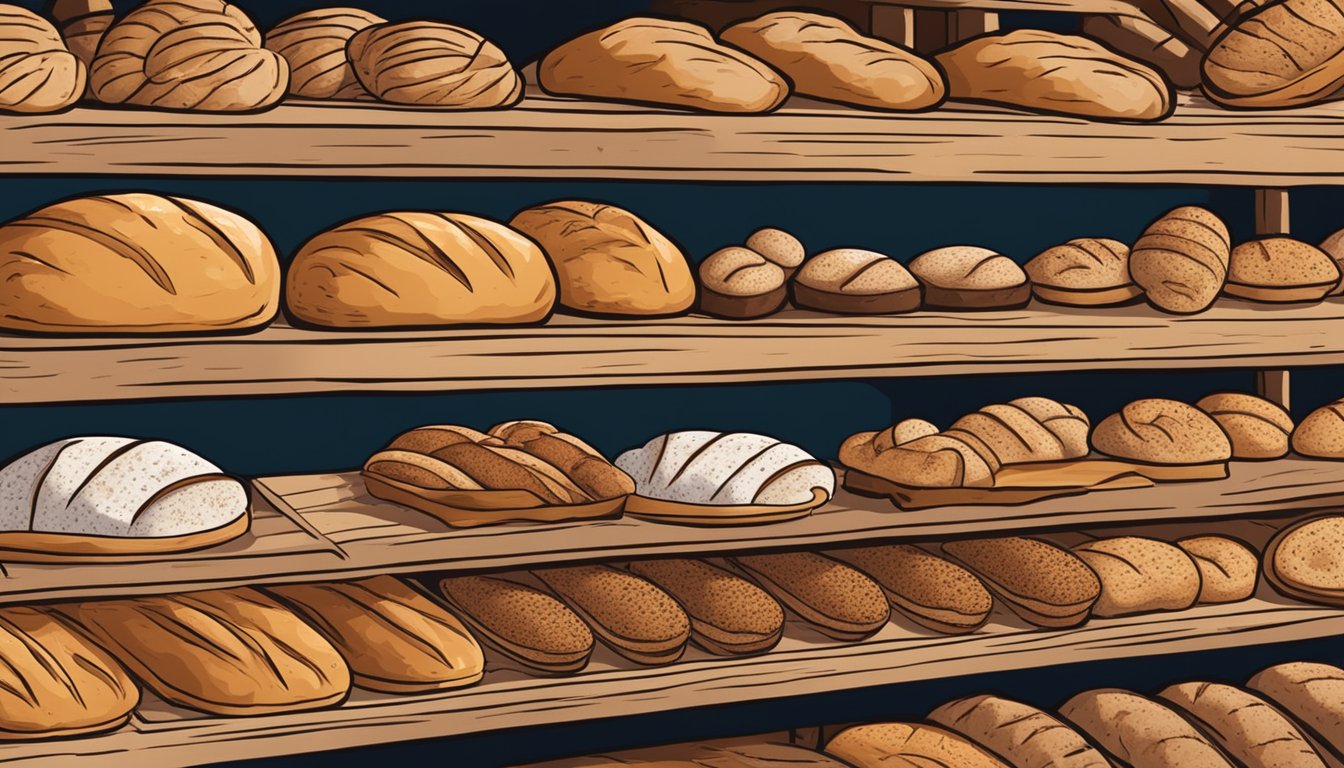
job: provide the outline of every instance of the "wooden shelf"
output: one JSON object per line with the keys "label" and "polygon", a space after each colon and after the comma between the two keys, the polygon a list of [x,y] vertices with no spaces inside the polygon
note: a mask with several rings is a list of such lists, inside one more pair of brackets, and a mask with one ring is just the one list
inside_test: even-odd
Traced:
{"label": "wooden shelf", "polygon": [[1107,14],[1131,16],[1147,16],[1134,3],[1123,0],[866,0],[872,5],[922,8],[937,10],[970,10],[1024,12],[1060,12],[1090,14]]}
{"label": "wooden shelf", "polygon": [[1237,184],[1265,187],[1337,183],[1344,175],[1344,103],[1250,114],[1217,108],[1197,97],[1183,97],[1176,115],[1156,125],[1120,125],[956,105],[919,115],[882,114],[798,100],[769,116],[728,116],[563,100],[537,96],[508,111],[441,112],[358,104],[288,104],[260,115],[234,116],[83,108],[52,116],[6,116],[0,123],[0,172],[16,174],[486,178],[566,178],[717,181],[840,181]]}
{"label": "wooden shelf", "polygon": [[629,385],[673,385],[856,378],[1077,371],[1276,367],[1344,364],[1344,298],[1316,305],[1274,307],[1225,299],[1206,313],[1185,317],[1166,315],[1145,306],[1083,311],[1035,304],[1025,310],[998,312],[928,312],[886,317],[848,317],[793,311],[752,322],[720,321],[698,316],[652,321],[593,320],[558,316],[542,328],[502,328],[416,332],[322,332],[277,325],[252,335],[215,337],[47,338],[0,336],[0,399],[9,404],[343,392],[481,390]]}

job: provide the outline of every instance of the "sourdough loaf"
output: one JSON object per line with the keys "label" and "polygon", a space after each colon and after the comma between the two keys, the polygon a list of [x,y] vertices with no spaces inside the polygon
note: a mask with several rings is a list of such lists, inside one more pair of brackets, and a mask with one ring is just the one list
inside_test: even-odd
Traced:
{"label": "sourdough loaf", "polygon": [[1227,461],[1232,455],[1231,441],[1220,425],[1208,414],[1188,404],[1166,399],[1140,399],[1127,404],[1120,412],[1111,415],[1098,424],[1092,435],[1092,443],[1098,452],[1122,459],[1155,464],[1195,464]]}
{"label": "sourdough loaf", "polygon": [[1170,686],[1158,694],[1160,698],[1179,708],[1213,741],[1242,766],[1249,768],[1326,768],[1324,763],[1296,725],[1270,704],[1256,695],[1230,685],[1205,682],[1193,682]]}
{"label": "sourdough loaf", "polygon": [[777,601],[751,581],[701,560],[687,559],[636,560],[628,565],[632,572],[657,586],[675,599],[689,617],[692,642],[710,652],[721,655],[740,655],[764,652],[775,646],[782,636],[784,621],[783,609]]}
{"label": "sourdough loaf", "polygon": [[607,565],[596,564],[533,570],[533,574],[575,611],[605,643],[622,656],[638,663],[651,665],[670,663],[681,657],[690,638],[691,628],[690,619],[677,601],[652,583],[633,574]]}
{"label": "sourdough loaf", "polygon": [[743,247],[727,247],[713,253],[698,265],[700,287],[699,306],[705,314],[733,319],[743,319],[765,316],[778,311],[787,300],[786,275],[782,268],[751,249]]}
{"label": "sourdough loaf", "polygon": [[939,632],[950,633],[963,633],[975,630],[987,622],[993,603],[992,598],[981,580],[964,567],[915,546],[904,544],[889,544],[880,546],[860,547],[830,551],[825,554],[854,566],[879,584],[885,593],[892,607],[916,623]]}
{"label": "sourdough loaf", "polygon": [[957,309],[1000,309],[1024,306],[1030,300],[1031,292],[1027,277],[1020,266],[1005,256],[989,249],[972,246],[949,246],[928,251],[915,258],[910,264],[909,269],[922,285],[925,305],[936,308]]}
{"label": "sourdough loaf", "polygon": [[1240,243],[1231,252],[1225,294],[1250,300],[1273,303],[1318,301],[1333,292],[1340,283],[1340,268],[1332,258],[1319,248],[1288,237],[1271,236]]}
{"label": "sourdough loaf", "polygon": [[1291,438],[1292,449],[1297,453],[1309,457],[1339,460],[1344,458],[1344,400],[1339,400],[1320,407],[1309,413],[1293,430]]}
{"label": "sourdough loaf", "polygon": [[1292,717],[1322,750],[1322,754],[1330,756],[1336,763],[1344,762],[1344,670],[1331,665],[1311,662],[1290,662],[1269,667],[1253,676],[1247,683],[1248,688],[1266,697]]}
{"label": "sourdough loaf", "polygon": [[733,564],[757,580],[763,588],[791,610],[813,625],[823,633],[841,640],[859,640],[881,629],[890,618],[890,609],[881,587],[870,578],[853,567],[817,553],[804,551],[739,555],[731,559]]}
{"label": "sourdough loaf", "polygon": [[366,26],[353,34],[346,47],[347,56],[356,76],[367,91],[384,101],[400,104],[461,109],[484,109],[511,106],[523,96],[523,80],[500,48],[474,31],[446,23],[417,20],[397,23],[383,23]]}
{"label": "sourdough loaf", "polygon": [[1335,2],[1315,0],[1285,0],[1264,6],[1242,18],[1210,48],[1203,61],[1204,91],[1211,99],[1224,105],[1243,108],[1273,108],[1299,106],[1320,101],[1332,95],[1344,81],[1344,18]]}
{"label": "sourdough loaf", "polygon": [[1076,306],[1105,306],[1125,303],[1138,297],[1142,293],[1129,274],[1129,247],[1119,241],[1101,238],[1078,238],[1045,250],[1024,265],[1024,270],[1030,279],[1033,292],[1038,299],[1051,303]]}
{"label": "sourdough loaf", "polygon": [[385,20],[375,14],[355,8],[337,7],[304,11],[280,21],[265,34],[265,47],[282,55],[290,67],[289,95],[317,99],[364,100],[373,98],[359,81],[347,58],[346,46],[355,33]]}
{"label": "sourdough loaf", "polygon": [[1208,535],[1190,537],[1179,540],[1175,543],[1193,559],[1200,572],[1200,587],[1198,602],[1204,604],[1235,602],[1251,598],[1256,588],[1259,575],[1259,559],[1256,553],[1243,543],[1225,536]]}
{"label": "sourdough loaf", "polygon": [[1199,312],[1211,306],[1226,282],[1231,250],[1229,232],[1221,219],[1208,210],[1194,206],[1182,206],[1165,213],[1146,228],[1132,248],[1129,265],[1131,275],[1153,305],[1167,312],[1186,314]]}
{"label": "sourdough loaf", "polygon": [[1159,611],[1184,610],[1194,605],[1201,592],[1201,573],[1192,557],[1178,547],[1155,539],[1132,536],[1122,536],[1092,541],[1073,547],[1072,551],[1096,573],[1101,585],[1100,595],[1092,610],[1093,615],[1104,618]]}
{"label": "sourdough loaf", "polygon": [[793,302],[799,306],[829,312],[857,314],[887,314],[913,311],[919,307],[921,300],[920,285],[904,266],[883,254],[857,248],[839,248],[820,253],[805,262],[792,281]]}
{"label": "sourdough loaf", "polygon": [[931,711],[928,719],[973,740],[1009,762],[1015,768],[1110,768],[1110,762],[1079,733],[1052,715],[1029,705],[993,695],[977,695],[949,702]]}
{"label": "sourdough loaf", "polygon": [[1010,768],[1006,764],[960,735],[937,726],[924,724],[893,722],[854,726],[839,733],[826,744],[825,751],[857,768],[928,768],[932,766],[945,766],[959,768]]}
{"label": "sourdough loaf", "polygon": [[14,5],[0,5],[0,112],[35,113],[55,112],[72,106],[84,92],[87,74],[84,62],[67,48],[60,35],[50,22],[35,13]]}
{"label": "sourdough loaf", "polygon": [[792,234],[778,228],[766,227],[756,231],[746,239],[745,246],[781,268],[787,277],[792,277],[803,263],[807,253],[802,242]]}
{"label": "sourdough loaf", "polygon": [[949,541],[942,544],[942,551],[954,558],[983,579],[985,584],[1016,613],[1028,622],[1044,627],[1069,627],[1085,622],[1101,593],[1101,584],[1096,574],[1082,559],[1067,550],[1038,539],[1022,537],[1005,537],[989,539]]}
{"label": "sourdough loaf", "polygon": [[1236,768],[1232,761],[1183,717],[1163,704],[1135,693],[1116,689],[1094,689],[1075,695],[1060,708],[1059,712],[1123,765],[1151,768]]}
{"label": "sourdough loaf", "polygon": [[751,433],[699,431],[673,432],[657,436],[641,447],[624,452],[616,460],[616,466],[634,478],[636,494],[649,498],[700,505],[760,505],[783,506],[805,503],[813,499],[815,491],[821,490],[828,499],[834,494],[835,476],[831,469],[801,448],[770,437]]}
{"label": "sourdough loaf", "polygon": [[1250,460],[1279,458],[1287,454],[1294,426],[1290,416],[1282,407],[1263,398],[1243,393],[1228,392],[1208,395],[1197,402],[1196,406],[1214,419],[1229,437],[1232,449],[1232,458]]}
{"label": "sourdough loaf", "polygon": [[445,599],[454,610],[474,631],[476,635],[510,658],[538,671],[546,673],[564,673],[577,671],[586,666],[594,648],[593,634],[581,618],[556,597],[516,576],[503,575],[445,577],[438,586]]}

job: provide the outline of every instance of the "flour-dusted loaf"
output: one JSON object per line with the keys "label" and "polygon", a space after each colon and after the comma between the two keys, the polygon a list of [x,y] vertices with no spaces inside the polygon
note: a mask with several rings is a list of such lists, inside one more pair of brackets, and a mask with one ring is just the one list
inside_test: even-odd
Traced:
{"label": "flour-dusted loaf", "polygon": [[1201,592],[1202,581],[1201,572],[1193,558],[1179,547],[1155,539],[1133,536],[1119,536],[1087,542],[1072,548],[1072,552],[1083,560],[1097,575],[1101,584],[1100,596],[1092,609],[1093,615],[1104,618],[1159,611],[1185,610],[1195,604]]}
{"label": "flour-dusted loaf", "polygon": [[1291,437],[1292,450],[1297,453],[1308,457],[1338,460],[1344,459],[1344,400],[1338,400],[1313,410],[1296,426]]}
{"label": "flour-dusted loaf", "polygon": [[710,652],[721,655],[740,655],[764,652],[775,646],[783,635],[784,613],[778,601],[748,579],[701,560],[672,558],[635,561],[628,565],[632,572],[652,583],[674,598],[690,618],[692,642]]}
{"label": "flour-dusted loaf", "polygon": [[98,100],[106,103],[176,110],[219,112],[255,111],[275,105],[288,90],[289,66],[280,54],[263,47],[261,34],[242,10],[225,0],[148,0],[118,20],[103,36],[90,71],[90,88]]}
{"label": "flour-dusted loaf", "polygon": [[1127,303],[1143,294],[1129,275],[1129,247],[1116,240],[1101,238],[1078,238],[1044,250],[1022,267],[1030,279],[1033,292],[1038,299],[1051,303],[1073,306],[1106,306]]}
{"label": "flour-dusted loaf", "polygon": [[696,296],[695,280],[684,254],[674,242],[631,212],[603,203],[568,200],[535,206],[517,213],[509,224],[540,244],[558,275],[559,303],[568,309],[587,314],[654,316],[682,314],[693,306]]}
{"label": "flour-dusted loaf", "polygon": [[947,73],[949,98],[1019,107],[1034,111],[1072,115],[1095,119],[1129,121],[1154,121],[1167,117],[1174,108],[1175,100],[1171,85],[1156,71],[1104,47],[1086,37],[1027,29],[977,37],[937,54],[936,59]]}
{"label": "flour-dusted loaf", "polygon": [[347,56],[358,79],[369,92],[386,102],[426,107],[465,109],[484,109],[510,106],[522,98],[523,80],[501,49],[472,30],[441,22],[417,20],[367,26],[353,34],[346,48]]}
{"label": "flour-dusted loaf", "polygon": [[217,715],[238,716],[271,714],[316,709],[338,704],[349,695],[351,672],[338,651],[314,629],[268,596],[252,587],[157,596],[61,604],[54,608],[79,625],[159,697],[171,703]]}
{"label": "flour-dusted loaf", "polygon": [[825,746],[826,752],[857,768],[974,768],[1011,768],[985,750],[958,734],[938,726],[918,723],[889,722],[849,727],[835,736]]}
{"label": "flour-dusted loaf", "polygon": [[886,624],[890,616],[890,608],[881,586],[864,573],[835,559],[813,552],[799,551],[739,555],[732,558],[732,563],[756,580],[767,591],[791,610],[829,636],[848,641],[858,640],[873,634]]}
{"label": "flour-dusted loaf", "polygon": [[67,48],[56,28],[41,16],[15,5],[0,5],[0,112],[35,113],[55,112],[72,106],[84,92],[87,74],[85,63]]}
{"label": "flour-dusted loaf", "polygon": [[1157,697],[1179,708],[1210,739],[1236,760],[1238,765],[1248,768],[1325,768],[1325,764],[1317,754],[1297,725],[1272,705],[1254,694],[1230,685],[1206,682],[1190,682],[1170,686],[1159,693]]}
{"label": "flour-dusted loaf", "polygon": [[1131,250],[1129,266],[1131,276],[1154,306],[1171,313],[1190,314],[1202,311],[1210,307],[1226,283],[1231,249],[1229,232],[1224,222],[1214,213],[1196,206],[1180,206],[1164,214],[1147,227]]}
{"label": "flour-dusted loaf", "polygon": [[902,544],[883,545],[832,550],[824,554],[850,564],[870,577],[882,587],[892,607],[916,623],[939,632],[952,633],[970,632],[982,626],[988,619],[993,603],[991,595],[979,578],[963,567],[914,545]]}
{"label": "flour-dusted loaf", "polygon": [[989,249],[973,246],[949,246],[935,249],[921,254],[910,263],[909,270],[922,285],[925,305],[936,308],[953,309],[1003,309],[1023,306],[1030,300],[1031,292],[1027,276],[1020,266],[1007,257]]}
{"label": "flour-dusted loaf", "polygon": [[1288,453],[1290,436],[1295,428],[1289,413],[1277,404],[1260,397],[1244,393],[1228,392],[1208,395],[1197,402],[1196,407],[1213,417],[1228,436],[1232,447],[1232,457],[1241,460],[1255,460],[1280,458]]}
{"label": "flour-dusted loaf", "polygon": [[1225,536],[1208,535],[1189,537],[1180,540],[1175,543],[1192,558],[1199,569],[1201,580],[1198,602],[1204,604],[1235,602],[1250,598],[1255,592],[1259,575],[1259,558],[1256,552],[1240,541]]}
{"label": "flour-dusted loaf", "polygon": [[765,316],[778,311],[787,300],[786,273],[781,267],[750,248],[732,246],[715,251],[698,265],[700,287],[699,306],[701,311],[714,316],[732,319],[744,319]]}
{"label": "flour-dusted loaf", "polygon": [[982,578],[987,586],[1016,613],[1028,622],[1045,627],[1075,627],[1086,620],[1101,594],[1101,583],[1096,574],[1082,559],[1067,550],[1038,539],[1023,537],[996,538],[943,542],[942,550]]}
{"label": "flour-dusted loaf", "polygon": [[718,42],[706,28],[695,23],[637,16],[575,38],[547,53],[538,66],[539,84],[550,94],[673,106],[715,112],[744,113],[768,112],[779,106],[790,93],[787,80],[761,61],[737,49]]}
{"label": "flour-dusted loaf", "polygon": [[882,39],[858,33],[847,21],[828,15],[789,10],[772,13],[728,27],[719,34],[723,41],[746,51],[786,75],[799,95],[872,109],[911,111],[931,109],[941,103],[947,94],[942,74],[934,64],[913,51]]}
{"label": "flour-dusted loaf", "polygon": [[477,635],[510,658],[538,671],[546,673],[564,673],[577,671],[587,665],[595,644],[591,630],[578,615],[553,595],[514,574],[455,576],[442,579],[439,588],[445,599],[457,614],[470,625]]}
{"label": "flour-dusted loaf", "polygon": [[1242,18],[1211,47],[1203,61],[1204,91],[1211,99],[1227,106],[1243,108],[1278,108],[1305,105],[1329,98],[1344,82],[1344,16],[1332,0],[1285,0],[1267,5]]}
{"label": "flour-dusted loaf", "polygon": [[829,499],[834,493],[835,475],[829,467],[802,449],[774,438],[753,433],[688,430],[659,435],[641,447],[623,452],[614,463],[634,479],[637,494],[649,498],[701,505],[794,505],[811,501],[818,489]]}
{"label": "flour-dusted loaf", "polygon": [[921,286],[907,269],[898,262],[880,253],[856,248],[837,248],[819,253],[806,261],[794,277],[791,285],[794,303],[800,307],[829,312],[856,314],[889,314],[917,310],[921,302]]}
{"label": "flour-dusted loaf", "polygon": [[1236,768],[1235,764],[1217,747],[1184,718],[1167,706],[1145,696],[1119,689],[1094,689],[1077,694],[1060,708],[1060,713],[1118,761],[1120,765],[1150,768]]}
{"label": "flour-dusted loaf", "polygon": [[1340,283],[1340,268],[1334,260],[1321,249],[1301,241],[1282,236],[1271,236],[1243,242],[1231,250],[1225,293],[1239,298],[1271,303],[1308,302],[1318,301],[1333,292]]}
{"label": "flour-dusted loaf", "polygon": [[624,657],[641,664],[655,665],[673,662],[682,657],[691,634],[691,622],[684,609],[672,597],[652,583],[632,573],[604,564],[535,569],[533,574],[575,611],[608,646]]}
{"label": "flour-dusted loaf", "polygon": [[1228,435],[1214,418],[1194,406],[1174,400],[1150,398],[1133,401],[1099,423],[1091,435],[1092,444],[1098,452],[1118,458],[1154,464],[1196,464],[1228,461],[1232,456],[1232,446]]}
{"label": "flour-dusted loaf", "polygon": [[1006,760],[1015,768],[1110,768],[1110,762],[1080,734],[1051,714],[1026,704],[994,695],[976,695],[949,702],[931,711],[927,719],[969,738]]}
{"label": "flour-dusted loaf", "polygon": [[550,315],[558,292],[551,267],[536,243],[511,228],[488,219],[460,213],[396,212],[358,218],[316,235],[301,247],[290,264],[286,284],[286,306],[295,319],[317,326],[339,328],[426,327],[466,324],[524,324],[542,321]]}
{"label": "flour-dusted loaf", "polygon": [[351,37],[362,29],[386,21],[375,14],[356,8],[332,7],[305,11],[281,20],[265,34],[265,47],[282,55],[290,67],[289,95],[303,98],[348,100],[371,99],[371,95],[359,81],[347,58],[346,47]]}
{"label": "flour-dusted loaf", "polygon": [[1344,763],[1344,670],[1332,665],[1312,662],[1290,662],[1272,666],[1257,673],[1246,683],[1248,688],[1264,696],[1293,718],[1320,749],[1323,756],[1329,755],[1335,764]]}
{"label": "flour-dusted loaf", "polygon": [[745,242],[745,246],[781,268],[788,277],[792,277],[805,260],[806,250],[803,244],[797,237],[786,231],[772,227],[765,227],[754,232]]}
{"label": "flour-dusted loaf", "polygon": [[1201,67],[1201,50],[1144,16],[1115,14],[1111,15],[1089,15],[1084,17],[1082,29],[1085,34],[1100,41],[1116,51],[1152,66],[1163,74],[1175,88],[1186,90],[1198,88],[1202,82]]}

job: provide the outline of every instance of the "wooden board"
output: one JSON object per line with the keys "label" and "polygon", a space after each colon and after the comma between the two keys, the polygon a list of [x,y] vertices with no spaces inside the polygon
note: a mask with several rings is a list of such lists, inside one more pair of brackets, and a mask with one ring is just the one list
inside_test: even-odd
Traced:
{"label": "wooden board", "polygon": [[697,316],[651,321],[554,318],[544,327],[398,332],[331,332],[300,330],[280,324],[251,335],[218,337],[41,338],[0,335],[0,401],[10,404],[339,392],[480,390],[628,385],[671,385],[851,378],[1110,370],[1193,369],[1327,365],[1344,363],[1344,297],[1316,305],[1274,306],[1224,299],[1207,312],[1187,317],[1167,315],[1145,306],[1084,310],[1035,304],[1023,310],[988,312],[925,312],[889,317],[846,317],[791,310],[759,321],[733,322]]}
{"label": "wooden board", "polygon": [[76,110],[53,116],[6,116],[0,123],[0,172],[16,174],[71,174],[477,178],[564,178],[721,181],[842,181],[1238,184],[1268,186],[1338,183],[1344,140],[1344,103],[1325,104],[1302,109],[1246,113],[1217,108],[1197,97],[1183,97],[1176,115],[1157,125],[1122,125],[953,105],[928,114],[892,115],[797,100],[771,116],[729,116],[570,101],[537,96],[510,110],[466,113],[351,104],[289,104],[259,115],[170,114],[129,110]]}

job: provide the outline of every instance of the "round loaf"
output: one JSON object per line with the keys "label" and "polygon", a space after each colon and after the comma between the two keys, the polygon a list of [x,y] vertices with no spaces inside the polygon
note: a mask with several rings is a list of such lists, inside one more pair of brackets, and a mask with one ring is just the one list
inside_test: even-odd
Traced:
{"label": "round loaf", "polygon": [[696,285],[688,262],[676,244],[634,214],[614,206],[584,201],[560,201],[523,210],[514,216],[509,225],[538,242],[557,272],[560,305],[585,314],[653,316],[677,315],[686,311],[695,303]]}
{"label": "round loaf", "polygon": [[1109,416],[1097,425],[1091,436],[1093,447],[1099,452],[1113,457],[1154,464],[1197,464],[1228,461],[1232,456],[1232,447],[1228,436],[1214,419],[1197,408],[1177,401],[1162,399],[1140,399],[1127,404],[1120,412]]}
{"label": "round loaf", "polygon": [[1095,572],[1080,558],[1069,551],[1037,539],[1022,537],[999,538],[944,542],[942,549],[985,580],[986,584],[1016,613],[1034,624],[1055,627],[1072,626],[1083,622],[1100,595],[1101,585]]}
{"label": "round loaf", "polygon": [[1325,768],[1325,764],[1296,724],[1268,702],[1253,694],[1232,685],[1204,682],[1190,682],[1171,686],[1158,693],[1159,698],[1171,703],[1187,714],[1208,736],[1240,765],[1256,768]]}
{"label": "round loaf", "polygon": [[791,277],[802,264],[806,256],[805,248],[801,241],[790,233],[780,229],[767,227],[756,231],[745,241],[745,246],[782,268],[787,276]]}
{"label": "round loaf", "polygon": [[1305,105],[1328,98],[1344,81],[1344,23],[1330,3],[1320,3],[1309,0],[1286,0],[1264,6],[1243,17],[1210,48],[1203,61],[1204,91],[1212,100],[1230,106],[1246,108],[1273,108]]}
{"label": "round loaf", "polygon": [[355,33],[372,25],[384,23],[384,19],[372,13],[355,8],[335,7],[300,12],[279,22],[265,36],[265,47],[278,53],[285,58],[290,68],[289,95],[303,98],[353,100],[373,98],[357,78],[347,59],[346,46]]}
{"label": "round loaf", "polygon": [[289,268],[286,289],[287,307],[292,317],[315,326],[338,328],[430,327],[463,324],[523,324],[539,322],[550,316],[557,290],[549,264],[535,243],[508,227],[483,218],[456,213],[398,212],[360,218],[316,235],[300,248]]}
{"label": "round loaf", "polygon": [[877,433],[873,438],[873,448],[878,451],[884,451],[894,447],[904,445],[920,438],[927,437],[938,434],[939,430],[937,426],[925,420],[916,418],[909,418],[901,421],[888,428]]}
{"label": "round loaf", "polygon": [[699,264],[698,271],[701,288],[699,303],[702,311],[711,315],[735,319],[742,319],[764,316],[777,312],[787,299],[786,276],[784,270],[755,251],[742,247],[728,247],[716,251]]}
{"label": "round loaf", "polygon": [[911,272],[923,286],[925,304],[931,307],[954,309],[1000,309],[1024,306],[1030,299],[1031,291],[1027,278],[1021,267],[1010,259],[989,249],[971,246],[949,246],[932,250],[918,256],[909,266]]}
{"label": "round loaf", "polygon": [[1060,713],[1116,759],[1116,764],[1152,768],[1234,768],[1233,763],[1188,721],[1167,706],[1144,696],[1120,689],[1093,689],[1076,695],[1060,707]]}
{"label": "round loaf", "polygon": [[1006,764],[958,734],[933,725],[894,722],[855,726],[842,731],[830,740],[824,748],[827,753],[857,768],[928,768],[932,766],[947,766],[951,768],[1009,768]]}
{"label": "round loaf", "polygon": [[1193,559],[1180,548],[1154,539],[1130,536],[1124,536],[1093,541],[1074,547],[1072,551],[1091,567],[1101,581],[1101,594],[1092,611],[1098,617],[1113,617],[1160,611],[1184,610],[1194,605],[1201,591],[1201,574]]}
{"label": "round loaf", "polygon": [[886,624],[890,616],[890,607],[881,587],[865,574],[841,562],[814,552],[801,551],[776,553],[740,555],[732,558],[732,562],[752,576],[778,600],[823,632],[838,639],[857,640],[872,634]]}
{"label": "round loaf", "polygon": [[1294,426],[1290,416],[1282,407],[1265,399],[1244,393],[1216,393],[1203,397],[1195,406],[1214,418],[1229,437],[1232,448],[1232,458],[1245,460],[1274,459],[1288,454],[1290,436],[1293,432]]}
{"label": "round loaf", "polygon": [[629,564],[630,570],[671,595],[687,613],[691,621],[692,641],[712,653],[734,655],[762,652],[774,646],[782,635],[785,617],[782,607],[770,595],[748,580],[699,560],[687,559],[640,560]]}
{"label": "round loaf", "polygon": [[798,306],[822,311],[856,314],[886,314],[916,310],[920,303],[920,288],[913,276],[899,263],[880,253],[854,248],[839,248],[820,253],[806,261],[794,277],[792,284],[794,301]]}
{"label": "round loaf", "polygon": [[883,589],[891,605],[916,623],[939,632],[952,633],[970,632],[982,626],[988,619],[993,603],[991,595],[979,578],[959,565],[912,545],[892,544],[883,546],[861,547],[832,551],[827,554],[854,566],[877,582]]}
{"label": "round loaf", "polygon": [[1286,587],[1289,592],[1309,599],[1318,598],[1337,604],[1344,600],[1344,516],[1332,515],[1290,525],[1278,533],[1265,549],[1266,575],[1275,586]]}
{"label": "round loaf", "polygon": [[1110,763],[1076,731],[1058,720],[1055,716],[1026,704],[991,695],[978,695],[949,702],[931,711],[928,719],[964,735],[1011,761],[1014,766],[1034,768],[1106,768]]}
{"label": "round loaf", "polygon": [[1287,237],[1267,237],[1238,244],[1231,252],[1227,282],[1223,291],[1229,295],[1251,300],[1277,303],[1307,301],[1320,301],[1340,284],[1340,268],[1333,259],[1322,250],[1303,242]]}
{"label": "round loaf", "polygon": [[1119,241],[1101,238],[1078,238],[1045,250],[1024,265],[1024,270],[1029,277],[1035,296],[1042,301],[1071,306],[1105,306],[1125,303],[1141,295],[1141,291],[1129,275],[1129,247]]}
{"label": "round loaf", "polygon": [[0,5],[0,112],[33,113],[48,113],[63,110],[73,105],[84,92],[87,74],[84,62],[68,49],[54,26],[41,16],[14,5]]}
{"label": "round loaf", "polygon": [[1319,407],[1307,415],[1292,432],[1291,443],[1293,451],[1301,455],[1316,458],[1344,460],[1344,399]]}
{"label": "round loaf", "polygon": [[419,20],[366,26],[349,38],[346,53],[357,77],[367,91],[384,101],[399,104],[467,109],[484,109],[510,106],[522,98],[523,81],[502,50],[473,31],[446,23]]}
{"label": "round loaf", "polygon": [[[1318,247],[1336,263],[1336,265],[1344,275],[1344,228],[1330,234]],[[1330,292],[1329,296],[1344,293],[1344,280]]]}
{"label": "round loaf", "polygon": [[1250,598],[1255,591],[1259,573],[1259,559],[1255,552],[1237,540],[1222,536],[1197,536],[1178,540],[1177,545],[1193,559],[1200,572],[1201,584],[1198,600],[1199,604],[1209,604],[1235,602]]}
{"label": "round loaf", "polygon": [[805,503],[813,499],[815,490],[823,490],[827,498],[834,494],[835,475],[830,468],[802,449],[771,437],[745,432],[718,432],[693,430],[673,432],[655,437],[643,446],[626,451],[616,458],[615,464],[634,479],[638,496],[692,504],[717,505],[760,505],[783,506]]}
{"label": "round loaf", "polygon": [[544,591],[512,579],[499,576],[457,576],[440,580],[440,590],[449,603],[483,638],[515,660],[546,672],[573,672],[586,665],[594,647],[594,638],[588,626],[560,600]]}
{"label": "round loaf", "polygon": [[1148,226],[1132,249],[1129,266],[1132,279],[1143,289],[1150,303],[1165,311],[1180,314],[1192,314],[1208,308],[1214,301],[1226,282],[1230,256],[1230,237],[1225,224],[1213,212],[1194,206],[1174,208]]}

